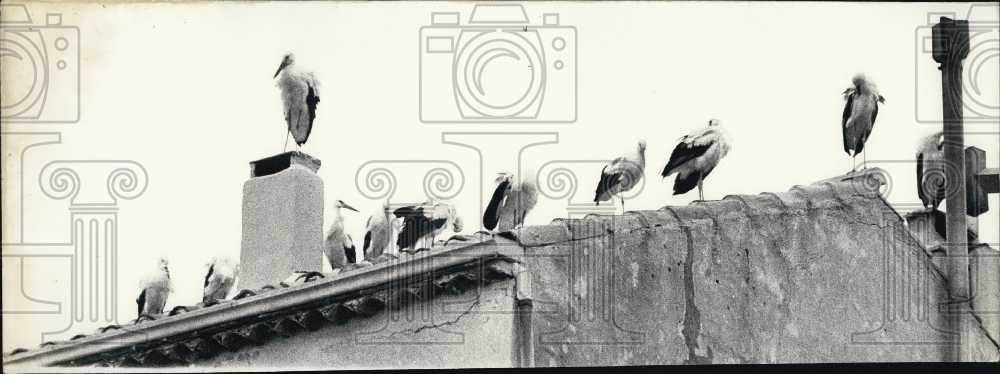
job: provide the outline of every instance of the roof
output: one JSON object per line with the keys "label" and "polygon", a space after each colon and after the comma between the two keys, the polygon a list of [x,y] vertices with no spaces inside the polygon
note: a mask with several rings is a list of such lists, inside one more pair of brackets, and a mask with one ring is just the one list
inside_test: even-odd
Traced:
{"label": "roof", "polygon": [[[344,324],[353,319],[373,316],[398,300],[426,298],[443,293],[455,294],[493,282],[513,278],[511,263],[526,250],[576,240],[591,238],[615,232],[645,229],[658,224],[663,211],[669,211],[675,225],[688,220],[717,217],[736,210],[752,215],[827,208],[861,209],[859,202],[879,202],[890,221],[902,221],[902,217],[880,196],[879,190],[886,182],[885,172],[876,168],[820,181],[808,186],[794,186],[787,192],[726,196],[722,200],[698,201],[686,206],[666,206],[657,211],[628,212],[625,216],[591,215],[581,219],[557,219],[546,225],[528,226],[515,230],[512,234],[470,241],[429,252],[420,252],[330,277],[311,277],[291,285],[282,283],[257,290],[242,290],[233,300],[210,306],[198,305],[175,308],[165,315],[151,320],[138,320],[126,326],[108,326],[91,335],[80,335],[67,342],[49,343],[33,350],[23,350],[4,357],[4,365],[55,365],[150,366],[183,365],[212,357],[223,351],[234,351],[246,346],[264,344],[274,336],[290,336],[302,331],[319,329],[331,324]],[[399,279],[415,279],[414,287],[393,290],[387,285]]]}
{"label": "roof", "polygon": [[[16,349],[2,359],[5,369],[14,366],[132,366],[145,367],[185,365],[214,356],[224,351],[236,351],[245,346],[263,344],[273,337],[294,335],[300,332],[316,330],[332,324],[344,324],[355,318],[368,318],[391,306],[401,305],[412,300],[427,300],[441,294],[460,294],[468,290],[495,282],[513,278],[511,260],[519,246],[501,237],[480,242],[448,246],[441,250],[407,253],[399,258],[384,257],[372,266],[332,275],[303,277],[294,284],[280,283],[255,290],[241,290],[233,299],[210,305],[178,306],[161,315],[149,317],[144,316],[126,325],[106,325],[90,335],[77,335],[68,341],[44,343],[34,350]],[[410,279],[404,289],[399,287],[398,279]],[[499,245],[504,240],[509,245]]]}

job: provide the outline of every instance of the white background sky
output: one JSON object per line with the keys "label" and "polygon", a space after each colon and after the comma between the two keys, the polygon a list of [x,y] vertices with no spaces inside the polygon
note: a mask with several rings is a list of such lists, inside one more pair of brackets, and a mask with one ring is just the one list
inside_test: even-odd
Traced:
{"label": "white background sky", "polygon": [[[639,137],[648,141],[645,191],[628,203],[629,210],[686,204],[698,195],[671,196],[672,178],[661,182],[658,175],[678,138],[715,116],[731,133],[734,149],[706,181],[706,198],[779,191],[839,175],[851,169],[851,159],[843,152],[840,125],[843,92],[855,72],[866,72],[886,98],[867,146],[869,163],[887,169],[894,179],[891,202],[917,203],[913,164],[888,164],[886,160],[913,160],[916,141],[940,126],[917,123],[916,112],[940,113],[940,75],[929,55],[919,53],[915,29],[927,23],[929,12],[954,12],[964,19],[966,4],[644,3],[530,3],[525,7],[533,25],[541,22],[541,13],[559,12],[562,24],[577,27],[579,121],[562,125],[423,125],[418,118],[418,35],[433,11],[460,11],[465,23],[473,3],[423,3],[193,4],[98,5],[37,4],[29,8],[37,24],[47,12],[63,12],[63,23],[80,27],[82,120],[72,125],[4,125],[4,131],[62,131],[62,144],[34,149],[25,161],[25,241],[68,241],[68,202],[48,200],[37,188],[37,172],[51,159],[130,159],[141,163],[149,173],[148,189],[139,199],[119,202],[118,312],[122,323],[134,318],[137,282],[161,255],[169,259],[175,290],[166,308],[199,302],[205,262],[213,255],[239,256],[241,235],[241,188],[250,171],[247,162],[281,152],[285,130],[278,93],[271,78],[284,52],[294,50],[302,67],[313,69],[322,83],[321,102],[312,136],[302,150],[324,161],[319,173],[325,184],[327,223],[333,199],[341,198],[363,212],[347,215],[347,230],[360,239],[365,217],[381,203],[364,198],[354,186],[354,175],[363,162],[379,159],[445,159],[457,161],[467,176],[466,187],[455,200],[469,233],[479,229],[478,161],[473,151],[440,143],[442,131],[558,131],[559,143],[525,151],[525,166],[536,168],[549,160],[610,159],[633,147]],[[40,343],[39,332],[65,328],[68,316],[4,316],[4,350]],[[63,263],[29,262],[24,287],[34,298],[67,300],[68,267]],[[967,137],[967,143],[987,150],[989,167],[998,167],[998,126],[996,122],[966,127],[995,133]],[[998,57],[991,58],[981,70],[979,99],[998,105]],[[527,222],[538,225],[566,215],[565,201],[541,200]],[[992,210],[980,220],[985,241],[997,242],[999,202],[992,196]],[[581,201],[590,200],[600,166],[579,167]],[[400,187],[395,203],[423,201],[419,180]],[[4,259],[4,306],[17,302],[7,288],[16,281]],[[64,336],[91,332],[93,326],[76,326]]]}

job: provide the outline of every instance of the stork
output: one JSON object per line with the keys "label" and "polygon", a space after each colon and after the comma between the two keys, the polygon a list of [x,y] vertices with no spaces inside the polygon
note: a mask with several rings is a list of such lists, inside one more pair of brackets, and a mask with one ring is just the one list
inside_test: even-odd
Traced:
{"label": "stork", "polygon": [[278,78],[277,84],[280,89],[284,115],[288,128],[285,145],[286,150],[289,133],[293,136],[298,147],[306,142],[310,134],[316,114],[317,105],[320,101],[318,87],[319,83],[312,72],[304,71],[295,64],[295,55],[287,52],[273,78]]}
{"label": "stork", "polygon": [[919,144],[916,156],[917,188],[918,195],[926,209],[931,211],[936,210],[945,197],[945,178],[946,174],[944,165],[943,144],[943,132],[937,132],[924,138]]}
{"label": "stork", "polygon": [[375,258],[381,256],[388,245],[393,231],[392,220],[389,216],[389,202],[386,200],[379,210],[368,217],[366,222],[365,235],[363,245],[363,251],[365,258]]}
{"label": "stork", "polygon": [[634,153],[630,152],[613,160],[604,166],[601,173],[601,177],[595,192],[594,203],[598,205],[603,201],[609,201],[614,195],[618,195],[622,205],[623,213],[625,209],[624,200],[621,194],[630,190],[641,180],[644,174],[645,162],[645,154],[646,144],[645,140],[640,140]]}
{"label": "stork", "polygon": [[483,220],[484,227],[491,231],[495,229],[499,232],[505,232],[510,231],[522,225],[527,214],[536,205],[538,198],[538,189],[530,179],[518,182],[512,173],[503,172],[498,174],[496,181],[497,186],[484,213]]}
{"label": "stork", "polygon": [[333,221],[327,232],[323,248],[324,254],[330,265],[332,270],[341,269],[348,263],[348,251],[354,252],[353,240],[345,233],[342,213],[341,209],[348,209],[357,212],[357,210],[342,200],[336,200],[334,207],[334,214]]}
{"label": "stork", "polygon": [[416,249],[417,243],[423,243],[421,248],[432,248],[434,244],[434,238],[448,227],[452,227],[456,233],[462,230],[462,220],[457,215],[455,208],[450,204],[439,202],[432,205],[430,201],[418,206],[409,206],[398,208],[392,214],[404,220],[397,239],[397,246],[400,250],[409,249]]}
{"label": "stork", "polygon": [[683,194],[697,186],[699,191],[699,199],[704,201],[703,186],[703,181],[718,164],[723,157],[730,151],[730,146],[727,134],[722,128],[718,119],[710,119],[707,127],[698,129],[681,138],[679,143],[672,152],[669,160],[661,173],[661,177],[665,178],[677,172],[673,188],[673,195]]}
{"label": "stork", "polygon": [[157,262],[157,267],[153,273],[142,280],[141,285],[141,291],[136,300],[138,316],[147,315],[157,315],[162,313],[168,297],[172,290],[172,283],[170,277],[167,259],[161,258]]}
{"label": "stork", "polygon": [[[844,151],[852,157],[852,172],[856,171],[856,155],[863,152],[865,144],[872,131],[878,112],[878,104],[886,102],[884,97],[879,94],[875,85],[862,74],[857,74],[852,79],[853,86],[846,89],[842,94],[846,102],[842,116],[842,126]],[[863,160],[866,164],[866,153]]]}
{"label": "stork", "polygon": [[224,300],[233,288],[238,271],[238,265],[234,265],[232,260],[228,257],[213,257],[208,265],[209,267],[204,282],[202,304],[209,304],[219,300]]}

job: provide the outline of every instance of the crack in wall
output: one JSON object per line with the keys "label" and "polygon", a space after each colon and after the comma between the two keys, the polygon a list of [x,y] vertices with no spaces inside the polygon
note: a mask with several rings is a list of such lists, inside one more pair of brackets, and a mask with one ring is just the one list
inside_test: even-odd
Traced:
{"label": "crack in wall", "polygon": [[409,334],[414,335],[418,334],[422,331],[429,329],[433,329],[456,324],[464,317],[472,312],[472,310],[480,305],[480,298],[478,295],[477,298],[462,312],[455,318],[451,320],[435,324],[435,323],[414,328],[396,331],[387,336],[390,338],[403,334]]}
{"label": "crack in wall", "polygon": [[701,322],[700,312],[695,303],[694,281],[693,276],[694,246],[690,227],[686,225],[680,225],[685,234],[687,243],[687,252],[683,270],[685,301],[685,308],[682,334],[686,345],[688,349],[688,357],[684,364],[708,364],[712,362],[712,351],[710,347],[707,350],[707,356],[699,356],[697,352],[699,345],[697,340],[700,334]]}

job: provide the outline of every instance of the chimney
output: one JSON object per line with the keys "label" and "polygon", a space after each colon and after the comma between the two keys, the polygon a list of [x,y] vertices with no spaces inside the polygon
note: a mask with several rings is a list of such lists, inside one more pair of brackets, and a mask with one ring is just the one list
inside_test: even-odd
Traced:
{"label": "chimney", "polygon": [[321,164],[319,160],[297,150],[251,162],[251,177],[243,184],[241,267],[239,287],[245,289],[256,289],[269,284],[276,284],[295,271],[321,271],[322,267],[323,215],[324,204],[323,183],[316,173]]}

